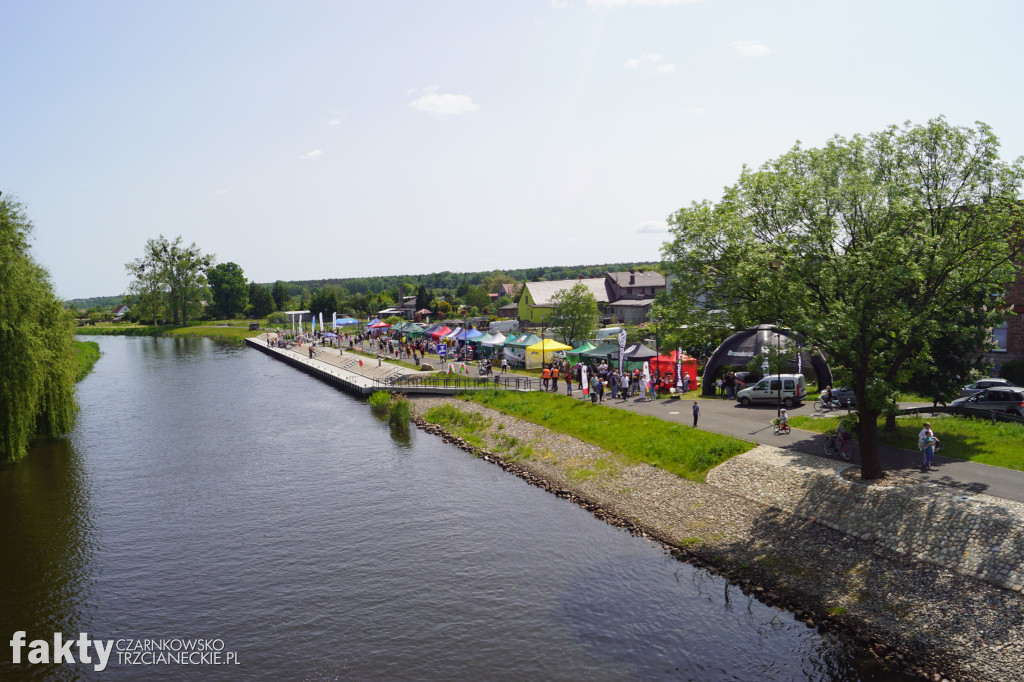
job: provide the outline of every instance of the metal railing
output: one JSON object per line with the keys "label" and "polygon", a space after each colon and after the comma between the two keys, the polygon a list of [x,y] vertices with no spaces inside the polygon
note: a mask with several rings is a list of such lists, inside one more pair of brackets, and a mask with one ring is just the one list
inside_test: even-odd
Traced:
{"label": "metal railing", "polygon": [[505,375],[497,374],[492,376],[480,376],[476,377],[463,375],[423,376],[408,375],[397,377],[388,377],[375,380],[375,385],[393,388],[409,387],[416,388],[440,388],[456,390],[471,390],[494,389],[525,391],[543,390],[542,380],[534,378],[515,375]]}

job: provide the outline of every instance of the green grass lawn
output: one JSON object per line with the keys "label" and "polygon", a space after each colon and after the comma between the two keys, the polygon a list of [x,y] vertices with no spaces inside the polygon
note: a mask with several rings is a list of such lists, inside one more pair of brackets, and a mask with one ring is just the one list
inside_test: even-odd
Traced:
{"label": "green grass lawn", "polygon": [[690,427],[591,403],[552,393],[538,392],[521,393],[509,391],[491,390],[473,392],[463,396],[464,400],[474,401],[504,413],[580,439],[621,455],[630,464],[647,463],[691,480],[703,481],[708,470],[736,455],[748,451],[754,445],[738,439],[694,429]]}
{"label": "green grass lawn", "polygon": [[[993,422],[984,419],[955,416],[931,417],[909,416],[897,418],[897,431],[889,432],[884,431],[884,417],[880,418],[878,424],[878,435],[880,442],[890,446],[917,451],[917,435],[927,420],[944,446],[939,455],[1016,470],[1024,471],[1024,425],[1006,422]],[[819,417],[795,416],[790,418],[790,425],[796,428],[823,433],[833,433],[838,425],[839,417]]]}
{"label": "green grass lawn", "polygon": [[74,340],[74,347],[77,364],[76,382],[85,378],[92,370],[95,364],[100,359],[99,343],[92,341],[80,341]]}

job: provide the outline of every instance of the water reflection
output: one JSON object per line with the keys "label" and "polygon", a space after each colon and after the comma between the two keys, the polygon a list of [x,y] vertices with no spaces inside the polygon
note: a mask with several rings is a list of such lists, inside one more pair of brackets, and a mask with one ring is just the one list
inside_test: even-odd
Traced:
{"label": "water reflection", "polygon": [[[17,464],[0,466],[0,629],[4,646],[12,633],[25,629],[29,641],[37,638],[52,641],[54,632],[75,633],[89,630],[94,612],[92,560],[97,544],[90,499],[89,482],[80,458],[67,439],[63,439],[33,448],[26,459]],[[74,669],[36,666],[32,671],[21,671],[38,679],[75,678]],[[12,680],[8,654],[4,654],[0,678]]]}

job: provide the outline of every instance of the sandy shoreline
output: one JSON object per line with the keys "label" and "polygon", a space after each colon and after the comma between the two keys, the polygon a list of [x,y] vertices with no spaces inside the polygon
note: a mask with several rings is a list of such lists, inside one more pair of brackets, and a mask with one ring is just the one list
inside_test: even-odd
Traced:
{"label": "sandy shoreline", "polygon": [[[606,521],[662,542],[675,556],[718,572],[767,603],[787,608],[811,626],[840,634],[893,665],[936,680],[1002,680],[1019,678],[1024,667],[1024,600],[1020,593],[920,561],[760,503],[724,487],[694,483],[647,465],[628,466],[616,455],[579,440],[497,412],[474,403],[446,398],[421,398],[413,401],[417,426],[585,508]],[[428,408],[445,403],[483,415],[488,421],[484,448],[475,448],[421,419]],[[743,464],[756,465],[760,447]],[[764,467],[760,475],[771,476],[771,467]]]}

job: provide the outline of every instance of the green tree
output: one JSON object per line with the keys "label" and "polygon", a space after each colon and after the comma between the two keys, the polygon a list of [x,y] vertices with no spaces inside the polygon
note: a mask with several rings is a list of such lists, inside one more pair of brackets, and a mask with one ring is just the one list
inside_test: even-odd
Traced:
{"label": "green tree", "polygon": [[681,324],[717,316],[739,329],[755,323],[779,321],[822,349],[846,375],[858,403],[863,476],[870,479],[883,475],[877,449],[877,420],[898,389],[908,384],[910,372],[934,366],[939,342],[950,328],[977,332],[997,325],[1021,240],[1022,208],[1016,198],[1024,172],[1023,162],[1005,163],[998,158],[998,140],[986,124],[958,128],[939,118],[922,125],[893,126],[868,136],[835,137],[819,150],[796,148],[756,170],[745,168],[717,205],[704,200],[669,216],[673,240],[663,247],[666,272],[676,275],[673,290],[677,310],[688,310],[692,317],[677,320]]}
{"label": "green tree", "polygon": [[272,291],[272,296],[276,309],[283,311],[288,307],[290,297],[284,282],[279,280],[274,283]]}
{"label": "green tree", "polygon": [[483,309],[489,306],[491,302],[490,298],[486,290],[481,286],[470,286],[464,297],[464,301],[466,306],[479,309]]}
{"label": "green tree", "polygon": [[325,320],[329,319],[332,313],[337,312],[339,306],[335,291],[331,288],[325,288],[313,295],[310,304],[309,308],[313,315],[316,316],[323,312]]}
{"label": "green tree", "polygon": [[145,319],[155,325],[164,312],[164,304],[168,289],[159,264],[146,257],[134,259],[125,265],[126,270],[132,278],[125,294],[126,301],[133,311],[138,313],[140,319]]}
{"label": "green tree", "polygon": [[429,304],[432,296],[424,285],[420,285],[417,290],[416,297],[416,310],[429,309]]}
{"label": "green tree", "polygon": [[259,285],[255,282],[250,282],[248,286],[247,298],[250,303],[250,312],[253,318],[262,318],[267,316],[274,311],[274,301],[270,292],[266,286]]}
{"label": "green tree", "polygon": [[565,343],[575,346],[577,341],[581,341],[590,337],[593,331],[597,327],[600,317],[597,302],[594,296],[582,282],[578,282],[570,288],[557,291],[550,299],[554,307],[549,320],[550,327],[558,328]]}
{"label": "green tree", "polygon": [[210,267],[205,273],[211,290],[216,316],[227,319],[233,318],[244,311],[249,302],[249,287],[246,282],[242,268],[234,262],[227,262]]}
{"label": "green tree", "polygon": [[[214,256],[203,254],[195,243],[184,247],[181,235],[171,242],[161,235],[156,239],[147,240],[142,258],[126,265],[130,273],[138,272],[137,277],[154,278],[165,286],[165,300],[167,308],[171,310],[174,324],[186,325],[190,314],[196,312],[202,300],[210,298],[205,273],[214,263]],[[145,289],[149,284],[135,280],[129,286],[129,292],[136,288]]]}
{"label": "green tree", "polygon": [[73,341],[74,324],[72,315],[55,295],[47,271],[34,262],[29,253],[29,238],[32,226],[20,204],[6,199],[0,199],[0,396],[0,461],[16,461],[24,456],[32,439],[38,435],[54,437],[72,430],[76,418],[75,383],[77,364]]}

